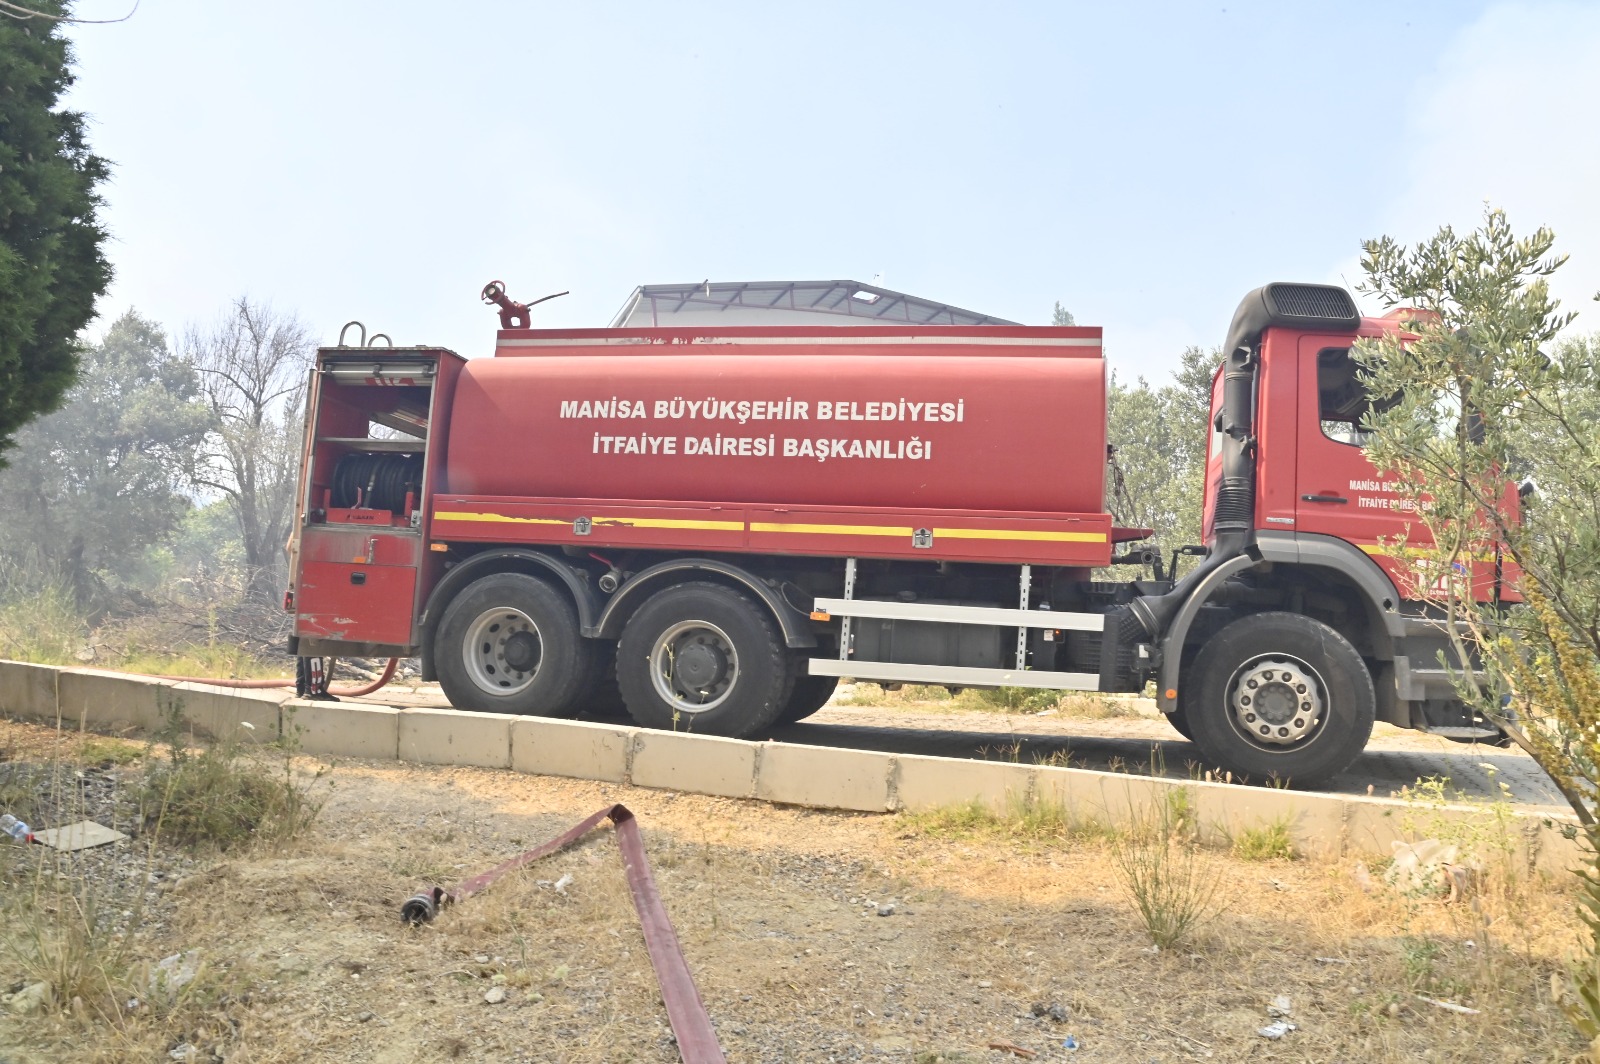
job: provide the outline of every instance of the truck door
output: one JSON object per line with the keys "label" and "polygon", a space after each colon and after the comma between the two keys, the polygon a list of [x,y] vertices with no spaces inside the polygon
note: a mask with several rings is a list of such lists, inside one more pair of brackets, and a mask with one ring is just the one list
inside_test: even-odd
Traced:
{"label": "truck door", "polygon": [[[1406,534],[1411,521],[1408,501],[1401,498],[1380,476],[1363,449],[1367,434],[1363,425],[1370,403],[1350,354],[1348,337],[1310,337],[1299,339],[1299,376],[1296,531],[1334,536],[1362,549],[1393,574],[1397,569],[1385,560],[1383,542]],[[1419,522],[1412,537],[1427,535]]]}

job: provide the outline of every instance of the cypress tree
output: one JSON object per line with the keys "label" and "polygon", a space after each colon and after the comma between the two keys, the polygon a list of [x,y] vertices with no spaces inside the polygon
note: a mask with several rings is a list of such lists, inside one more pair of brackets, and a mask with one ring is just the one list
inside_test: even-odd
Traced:
{"label": "cypress tree", "polygon": [[[110,283],[111,269],[101,250],[107,236],[96,215],[103,202],[96,188],[108,175],[108,164],[88,149],[83,114],[60,107],[61,97],[72,83],[70,48],[57,22],[0,17],[0,468],[17,429],[37,415],[57,408],[77,375],[79,333],[94,316],[94,303]],[[31,0],[30,6],[53,14],[66,9],[58,0]]]}

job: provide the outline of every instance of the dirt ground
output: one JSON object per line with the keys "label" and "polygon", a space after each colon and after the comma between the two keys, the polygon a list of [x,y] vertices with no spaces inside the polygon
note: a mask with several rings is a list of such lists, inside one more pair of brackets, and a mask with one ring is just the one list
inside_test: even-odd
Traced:
{"label": "dirt ground", "polygon": [[[669,1062],[677,1059],[610,830],[513,875],[418,930],[401,926],[397,908],[419,886],[455,883],[556,834],[596,809],[620,800],[637,814],[663,897],[730,1062],[1027,1060],[989,1044],[1005,1041],[1049,1061],[1546,1061],[1567,1059],[1579,1049],[1550,991],[1576,930],[1569,891],[1514,876],[1493,879],[1475,904],[1360,890],[1350,868],[1300,860],[1245,861],[1220,852],[1202,855],[1223,909],[1183,947],[1153,951],[1104,838],[969,824],[954,818],[830,813],[485,770],[428,769],[383,762],[342,761],[324,778],[326,806],[310,836],[286,849],[157,864],[154,907],[135,946],[149,960],[192,951],[196,975],[180,1006],[158,1016],[148,1001],[117,1018],[0,1016],[0,1059],[12,1064],[165,1060],[414,1062],[443,1061]],[[52,739],[44,728],[0,723],[0,745],[14,759],[32,757]],[[1277,995],[1287,995],[1295,1029],[1276,1042],[1258,1034]],[[97,852],[96,860],[145,867],[138,838]],[[1466,1016],[1422,1002],[1417,989],[1480,1009]],[[20,988],[2,955],[0,994]]]}

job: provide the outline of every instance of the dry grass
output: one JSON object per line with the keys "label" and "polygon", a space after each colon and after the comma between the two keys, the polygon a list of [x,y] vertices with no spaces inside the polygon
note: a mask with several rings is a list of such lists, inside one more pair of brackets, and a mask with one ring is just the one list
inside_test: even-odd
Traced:
{"label": "dry grass", "polygon": [[[499,883],[416,932],[400,927],[397,905],[419,885],[452,883],[554,835],[598,807],[620,799],[638,814],[666,905],[731,1061],[1000,1060],[986,1045],[1000,1038],[1061,1060],[1060,1037],[1071,1032],[1094,1059],[1113,1062],[1259,1059],[1405,1061],[1569,1059],[1579,1049],[1548,989],[1575,937],[1571,890],[1522,875],[1514,883],[1485,879],[1479,905],[1358,890],[1344,864],[1243,861],[1226,852],[1207,853],[1225,907],[1178,948],[1151,953],[1142,918],[1124,890],[1109,839],[1069,817],[1023,806],[988,818],[960,809],[917,817],[837,814],[490,771],[344,763],[322,819],[293,848],[209,858],[161,898],[165,919],[131,950],[138,964],[182,950],[199,950],[201,985],[171,1016],[0,1018],[0,1043],[16,1062],[162,1060],[181,1036],[243,1064],[330,1060],[395,1064],[453,1059],[665,1063],[676,1059],[613,842],[607,831]],[[1276,994],[1290,995],[1299,1031],[1272,1045],[1255,1034]],[[1448,1014],[1413,997],[1419,989],[1481,1008],[1479,1016]],[[1065,1025],[1028,1015],[1032,1003],[1059,1003],[1071,1016]],[[505,986],[505,1004],[484,1004],[486,990]]]}
{"label": "dry grass", "polygon": [[948,840],[982,840],[988,842],[1006,842],[1031,847],[1059,847],[1069,843],[1110,840],[1114,833],[1102,820],[1080,815],[1060,804],[1010,795],[1000,811],[980,799],[922,812],[901,814],[907,832],[923,837]]}
{"label": "dry grass", "polygon": [[265,761],[257,751],[246,751],[236,737],[209,742],[195,750],[180,698],[169,704],[160,740],[160,755],[149,758],[138,794],[144,826],[166,840],[190,848],[205,848],[223,852],[258,843],[279,844],[295,839],[310,829],[323,807],[317,785],[324,774],[319,770],[306,777],[294,769],[291,749],[275,765]]}
{"label": "dry grass", "polygon": [[[100,1061],[154,1059],[181,1041],[205,1039],[221,1045],[237,1027],[236,973],[230,965],[182,955],[161,963],[169,953],[161,934],[171,913],[160,891],[186,863],[171,856],[175,842],[214,853],[264,841],[284,841],[308,829],[317,811],[309,786],[280,756],[283,773],[276,775],[259,757],[230,744],[191,750],[176,740],[179,720],[175,706],[168,742],[161,747],[19,725],[0,726],[0,801],[26,814],[36,829],[88,818],[121,825],[136,837],[104,848],[62,854],[43,846],[0,846],[0,994],[21,993],[31,1004],[8,1006],[35,1029],[53,1031],[61,1045],[35,1059],[62,1059],[63,1046],[73,1059]],[[91,770],[103,781],[118,779],[93,808],[83,786]],[[145,804],[142,832],[133,809],[137,801]]]}
{"label": "dry grass", "polygon": [[206,594],[175,597],[164,595],[159,601],[143,596],[92,618],[77,606],[65,582],[20,580],[14,568],[0,562],[0,658],[63,666],[89,666],[156,675],[243,678],[281,676],[294,664],[280,649],[284,615],[279,611],[248,603],[214,588]]}

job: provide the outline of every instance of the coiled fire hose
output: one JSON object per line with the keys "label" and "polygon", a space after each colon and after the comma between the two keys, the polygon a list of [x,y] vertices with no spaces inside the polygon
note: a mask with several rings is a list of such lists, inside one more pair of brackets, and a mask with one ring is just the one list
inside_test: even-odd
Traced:
{"label": "coiled fire hose", "polygon": [[[234,689],[270,689],[295,687],[297,682],[294,678],[282,679],[225,679],[200,677],[163,675],[156,678],[170,681],[195,683]],[[373,693],[393,680],[398,664],[399,658],[390,658],[378,678],[365,685],[353,687],[335,688],[330,686],[328,693],[343,697],[360,697]]]}

